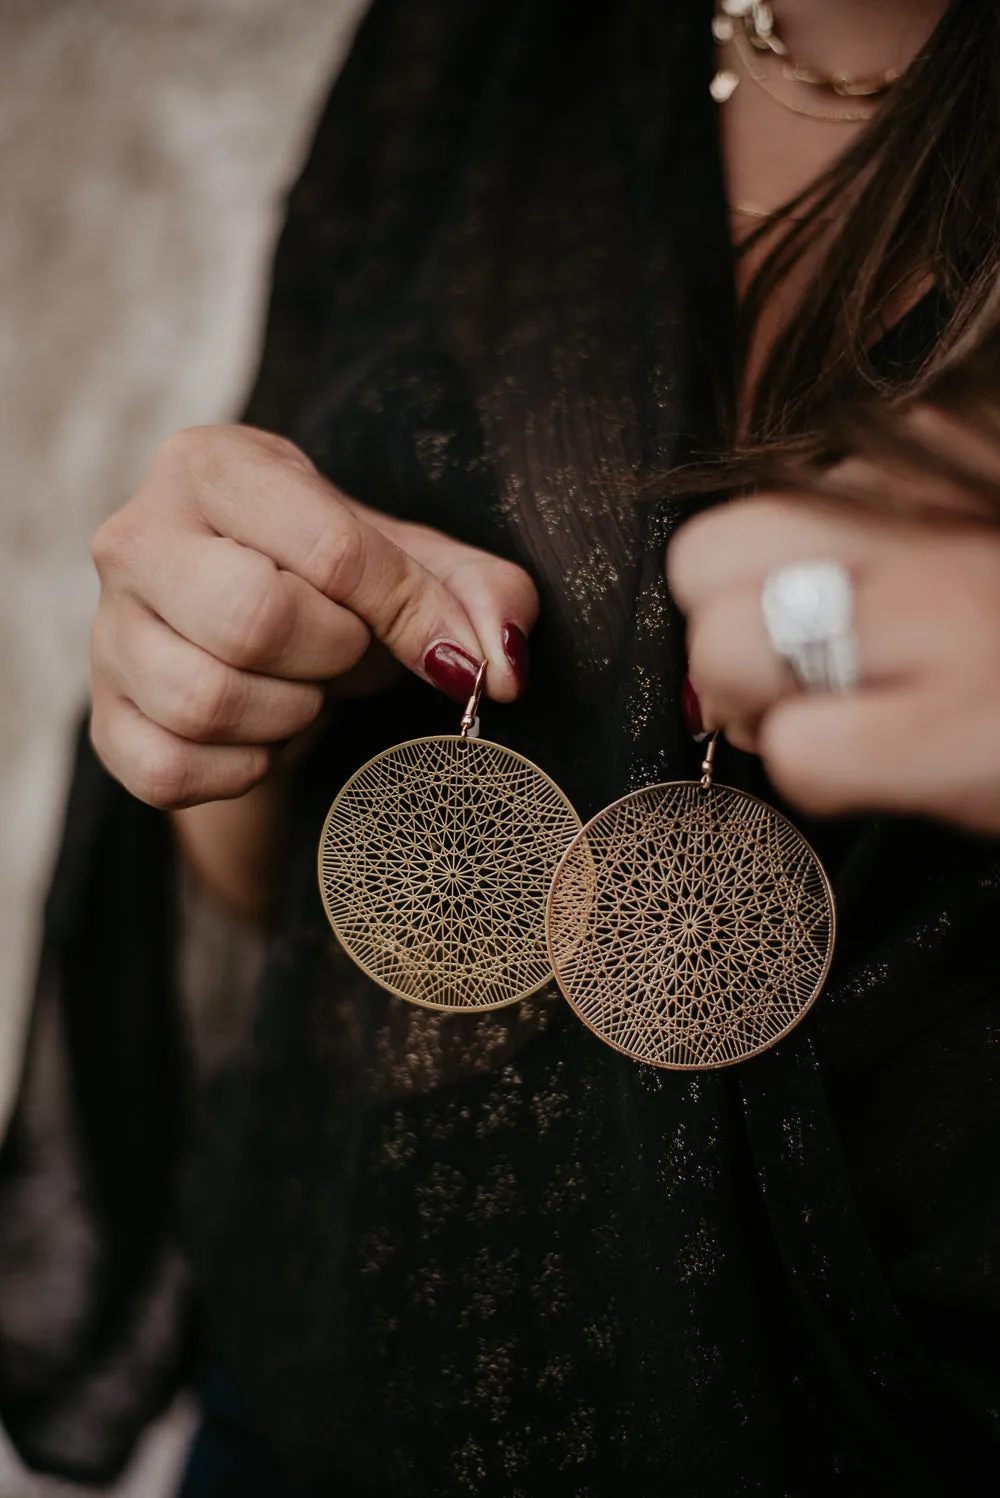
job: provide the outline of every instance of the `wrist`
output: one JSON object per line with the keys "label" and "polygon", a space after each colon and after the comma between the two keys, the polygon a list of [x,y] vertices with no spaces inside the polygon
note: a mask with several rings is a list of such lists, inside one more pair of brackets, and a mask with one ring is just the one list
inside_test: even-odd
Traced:
{"label": "wrist", "polygon": [[212,897],[243,918],[264,926],[269,923],[274,911],[283,859],[283,812],[287,798],[288,768],[280,763],[267,778],[239,799],[209,802],[169,813],[179,852],[192,874]]}

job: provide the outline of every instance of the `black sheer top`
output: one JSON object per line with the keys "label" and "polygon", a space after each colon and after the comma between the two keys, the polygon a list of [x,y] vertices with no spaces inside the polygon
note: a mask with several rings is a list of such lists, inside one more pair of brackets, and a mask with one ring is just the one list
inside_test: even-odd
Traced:
{"label": "black sheer top", "polygon": [[[691,1076],[643,1068],[599,1044],[553,992],[492,1016],[433,1015],[387,997],[339,954],[317,897],[314,853],[325,810],[350,770],[391,741],[455,728],[454,708],[411,679],[382,698],[340,708],[297,781],[286,898],[260,987],[252,1051],[214,1103],[187,1184],[185,1218],[205,1339],[291,1471],[324,1493],[369,1492],[382,1498],[593,1498],[616,1493],[787,1498],[871,1491],[925,1498],[996,1493],[1000,1442],[1000,1192],[1000,1019],[993,940],[1000,908],[998,844],[899,819],[807,827],[837,886],[841,935],[830,987],[798,1030],[774,1051],[734,1069]],[[321,124],[277,253],[270,329],[248,420],[293,436],[345,492],[522,562],[538,581],[543,603],[524,701],[484,710],[484,732],[537,760],[588,816],[628,788],[694,773],[699,757],[679,723],[684,630],[663,584],[664,542],[692,505],[664,495],[656,477],[726,446],[734,400],[733,275],[714,115],[709,0],[375,0]],[[105,1473],[121,1460],[135,1424],[170,1388],[172,1315],[150,1333],[150,1305],[169,1278],[187,1090],[173,975],[170,851],[161,819],[111,784],[83,747],[49,914],[42,989],[61,1014],[92,1271],[74,1317],[38,1352],[27,1333],[6,1342],[0,1363],[4,1416],[27,1453],[65,1471]],[[7,1153],[1,1228],[12,1237],[30,1158],[29,1092]],[[890,379],[912,367],[935,330],[927,305],[892,333],[880,353]],[[132,1378],[93,1423],[99,1369],[131,1359]],[[773,798],[754,762],[724,748],[721,778]]]}

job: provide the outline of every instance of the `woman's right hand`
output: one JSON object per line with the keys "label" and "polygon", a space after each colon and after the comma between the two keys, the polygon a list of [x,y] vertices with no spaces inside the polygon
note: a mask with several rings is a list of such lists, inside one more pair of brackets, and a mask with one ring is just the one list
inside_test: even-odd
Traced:
{"label": "woman's right hand", "polygon": [[525,684],[527,636],[539,608],[534,585],[523,569],[429,529],[383,516],[341,495],[291,442],[247,427],[219,426],[182,431],[163,444],[137,494],[99,528],[92,547],[102,589],[92,642],[92,740],[105,766],[138,798],[159,808],[179,808],[243,795],[268,774],[279,745],[310,726],[322,709],[327,684],[351,671],[377,641],[403,665],[463,703],[469,696],[479,660],[488,660],[487,690],[497,701],[513,700]]}

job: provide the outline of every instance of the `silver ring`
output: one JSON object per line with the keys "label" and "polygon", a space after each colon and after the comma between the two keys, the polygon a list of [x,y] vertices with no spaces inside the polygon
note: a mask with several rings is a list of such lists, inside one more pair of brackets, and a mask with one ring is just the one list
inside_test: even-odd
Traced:
{"label": "silver ring", "polygon": [[789,564],[767,575],[760,598],[763,618],[771,646],[789,665],[799,685],[808,691],[847,692],[856,687],[859,681],[857,644],[853,626],[853,589],[849,572],[841,564],[826,559]]}

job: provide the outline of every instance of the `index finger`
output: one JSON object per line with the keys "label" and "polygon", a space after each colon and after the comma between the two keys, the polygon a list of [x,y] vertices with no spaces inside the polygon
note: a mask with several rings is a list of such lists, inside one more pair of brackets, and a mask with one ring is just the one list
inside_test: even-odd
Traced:
{"label": "index finger", "polygon": [[505,673],[500,640],[481,640],[465,608],[442,582],[341,500],[336,490],[319,473],[302,464],[283,461],[280,449],[264,443],[259,448],[243,432],[238,443],[226,434],[219,439],[230,447],[209,481],[196,484],[196,504],[201,520],[216,532],[272,559],[279,567],[305,580],[320,594],[357,615],[404,666],[430,681],[424,663],[428,650],[439,641],[457,646],[476,662],[485,659]]}
{"label": "index finger", "polygon": [[840,512],[812,501],[761,496],[732,502],[694,517],[677,532],[668,549],[667,569],[670,588],[679,606],[687,613],[716,590],[761,580],[775,567],[814,559],[835,560],[852,569],[893,552],[915,528],[903,522]]}

